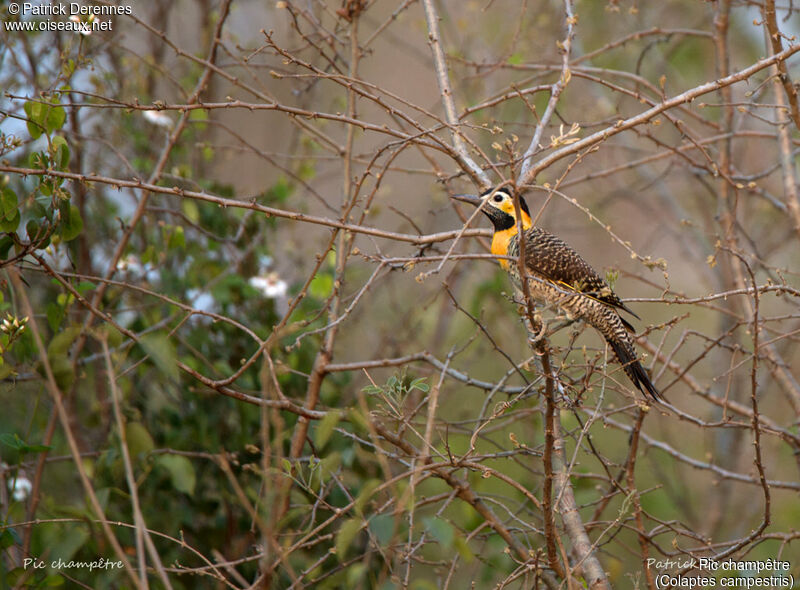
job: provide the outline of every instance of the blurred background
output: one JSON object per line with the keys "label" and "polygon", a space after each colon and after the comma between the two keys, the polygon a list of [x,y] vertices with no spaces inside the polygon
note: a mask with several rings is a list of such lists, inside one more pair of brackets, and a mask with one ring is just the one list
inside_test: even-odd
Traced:
{"label": "blurred background", "polygon": [[[645,567],[648,558],[681,560],[700,557],[790,560],[793,580],[800,575],[798,284],[800,217],[795,159],[798,143],[797,56],[765,66],[763,60],[794,47],[798,9],[772,2],[371,1],[150,0],[110,18],[113,30],[93,30],[88,15],[78,15],[87,32],[11,31],[9,23],[69,20],[2,9],[0,41],[1,321],[0,503],[3,587],[342,588],[578,587],[586,577],[573,534],[561,519],[563,494],[573,495],[595,556],[615,588],[653,588],[656,573],[681,569]],[[492,183],[515,180],[537,127],[532,162],[548,161],[520,190],[538,223],[578,250],[634,311],[643,361],[668,404],[647,406],[596,333],[542,308],[559,394],[555,397],[567,482],[554,497],[555,530],[546,532],[545,379],[512,299],[511,284],[488,252],[489,223],[462,210],[448,196],[480,190],[454,149],[453,130]],[[458,124],[446,118],[427,8],[439,27]],[[25,558],[87,562],[101,557],[125,563],[117,569],[23,567]],[[620,123],[661,104],[659,111],[630,125]],[[736,83],[696,89],[739,72]],[[605,130],[608,137],[589,146],[578,141]],[[664,102],[693,91],[692,100]]]}

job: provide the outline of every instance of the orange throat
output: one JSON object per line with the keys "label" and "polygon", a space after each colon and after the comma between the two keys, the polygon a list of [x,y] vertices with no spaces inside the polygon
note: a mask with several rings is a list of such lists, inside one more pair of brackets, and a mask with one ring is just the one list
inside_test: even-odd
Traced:
{"label": "orange throat", "polygon": [[[491,253],[497,256],[508,256],[508,249],[510,240],[517,234],[517,226],[515,225],[505,230],[498,231],[494,233],[491,245]],[[510,260],[505,258],[500,258],[500,264],[505,270],[509,270]]]}

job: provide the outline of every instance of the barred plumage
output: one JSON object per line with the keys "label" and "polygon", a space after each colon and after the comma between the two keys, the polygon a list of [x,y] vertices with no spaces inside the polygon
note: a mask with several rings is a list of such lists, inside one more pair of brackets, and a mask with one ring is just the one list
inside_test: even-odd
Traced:
{"label": "barred plumage", "polygon": [[[630,332],[634,329],[617,311],[621,309],[638,318],[618,297],[599,274],[576,252],[560,238],[532,224],[526,202],[520,197],[522,224],[525,237],[525,249],[524,262],[528,278],[528,287],[531,297],[562,309],[570,319],[583,320],[597,329],[610,345],[628,377],[639,390],[657,400],[662,398],[637,358]],[[458,195],[453,198],[478,206],[493,222],[495,230],[492,242],[492,254],[518,258],[520,243],[513,199],[507,188],[489,190],[479,197],[471,195]],[[501,259],[501,265],[509,274],[517,290],[521,290],[520,270],[514,260]]]}

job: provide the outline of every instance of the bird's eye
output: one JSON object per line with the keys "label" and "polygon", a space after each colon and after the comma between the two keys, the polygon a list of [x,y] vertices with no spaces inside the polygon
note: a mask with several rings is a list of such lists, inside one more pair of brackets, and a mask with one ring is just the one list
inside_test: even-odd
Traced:
{"label": "bird's eye", "polygon": [[493,200],[498,203],[502,201],[503,199],[503,198],[502,194],[498,193],[494,195]]}

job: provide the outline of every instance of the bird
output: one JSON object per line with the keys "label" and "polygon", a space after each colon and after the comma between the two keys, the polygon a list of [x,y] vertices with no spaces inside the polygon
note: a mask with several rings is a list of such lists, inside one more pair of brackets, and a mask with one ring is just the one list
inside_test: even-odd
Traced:
{"label": "bird", "polygon": [[491,253],[500,257],[500,264],[509,275],[518,293],[523,289],[517,261],[520,253],[519,226],[524,231],[524,251],[523,261],[528,281],[528,292],[534,299],[562,309],[569,319],[584,321],[596,329],[608,343],[626,374],[640,392],[656,401],[662,401],[663,397],[638,359],[631,334],[635,328],[619,314],[621,310],[641,319],[623,303],[603,278],[572,247],[555,235],[533,224],[528,206],[523,198],[519,197],[520,224],[518,224],[512,188],[502,185],[485,191],[481,195],[459,194],[451,198],[478,207],[492,222],[494,229],[491,245]]}

